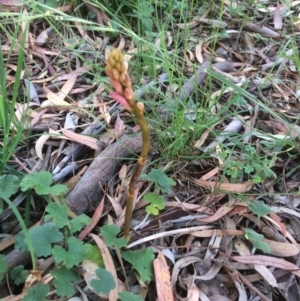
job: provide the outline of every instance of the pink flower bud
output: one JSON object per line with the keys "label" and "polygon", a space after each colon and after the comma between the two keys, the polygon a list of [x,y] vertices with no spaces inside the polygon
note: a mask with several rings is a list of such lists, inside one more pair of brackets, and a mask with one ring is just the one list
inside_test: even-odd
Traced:
{"label": "pink flower bud", "polygon": [[112,79],[111,77],[110,80],[112,86],[117,93],[122,94],[123,94],[123,88],[121,84],[117,81]]}
{"label": "pink flower bud", "polygon": [[110,96],[119,103],[127,110],[131,112],[132,112],[132,109],[125,98],[123,96],[116,92],[112,92],[111,91]]}

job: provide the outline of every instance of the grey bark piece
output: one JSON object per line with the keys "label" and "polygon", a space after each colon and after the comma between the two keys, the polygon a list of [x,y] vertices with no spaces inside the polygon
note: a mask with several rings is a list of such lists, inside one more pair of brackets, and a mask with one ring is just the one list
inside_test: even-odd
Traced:
{"label": "grey bark piece", "polygon": [[101,187],[103,187],[117,174],[121,162],[126,158],[132,157],[140,152],[142,144],[141,134],[136,134],[134,135],[125,135],[116,142],[109,146],[95,158],[83,176],[79,181],[75,187],[70,193],[67,198],[67,202],[70,208],[75,214],[79,214],[83,213],[89,209],[91,203],[95,208],[102,199],[104,193]]}

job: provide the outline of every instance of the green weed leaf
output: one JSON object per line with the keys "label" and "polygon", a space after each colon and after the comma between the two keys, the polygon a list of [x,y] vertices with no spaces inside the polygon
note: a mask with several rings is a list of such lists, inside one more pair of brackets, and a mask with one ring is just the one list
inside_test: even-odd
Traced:
{"label": "green weed leaf", "polygon": [[96,245],[91,245],[90,249],[89,250],[86,254],[86,259],[88,259],[95,263],[100,267],[105,268],[103,260],[101,253],[99,249]]}
{"label": "green weed leaf", "polygon": [[46,221],[52,219],[53,223],[57,225],[59,227],[57,228],[62,228],[68,224],[69,223],[67,211],[67,207],[64,205],[63,205],[56,203],[50,203],[46,208],[46,212],[48,212],[48,213],[45,217],[45,219]]}
{"label": "green weed leaf", "polygon": [[8,198],[9,198],[18,191],[20,185],[20,181],[18,177],[14,175],[3,175],[1,176],[0,177],[0,192],[5,196]]}
{"label": "green weed leaf", "polygon": [[27,293],[23,299],[23,301],[47,301],[49,300],[45,298],[48,293],[49,293],[50,289],[48,284],[44,284],[40,283],[38,284],[33,286],[28,289]]}
{"label": "green weed leaf", "polygon": [[267,205],[262,201],[252,201],[248,206],[249,210],[250,210],[260,218],[274,211]]}
{"label": "green weed leaf", "polygon": [[58,184],[51,186],[50,189],[49,193],[50,193],[56,196],[59,196],[63,194],[68,192],[68,189],[66,185]]}
{"label": "green weed leaf", "polygon": [[121,300],[122,301],[143,301],[145,300],[141,298],[141,297],[130,292],[125,291],[119,292],[119,296]]}
{"label": "green weed leaf", "polygon": [[159,169],[152,169],[148,174],[146,177],[147,178],[154,183],[160,188],[162,192],[169,193],[171,192],[171,190],[170,186],[172,186],[176,185],[176,182],[171,178],[166,175],[163,170]]}
{"label": "green weed leaf", "polygon": [[271,251],[270,245],[264,241],[263,240],[264,236],[258,233],[251,229],[247,228],[244,229],[245,233],[245,237],[252,243],[254,247],[261,250],[265,253],[270,253]]}
{"label": "green weed leaf", "polygon": [[84,214],[80,214],[82,215],[77,216],[70,221],[70,229],[72,233],[74,233],[81,230],[83,226],[86,226],[90,224],[91,222],[91,218]]}
{"label": "green weed leaf", "polygon": [[107,270],[100,268],[98,268],[95,272],[99,279],[100,280],[95,279],[91,281],[91,285],[95,290],[96,294],[97,293],[109,294],[111,290],[113,290],[116,286],[116,284],[112,275]]}
{"label": "green weed leaf", "polygon": [[[53,223],[47,223],[43,225],[35,227],[29,230],[29,235],[32,241],[33,246],[35,253],[38,257],[45,257],[51,255],[52,249],[51,244],[60,242],[63,238],[63,234],[59,230],[57,226]],[[16,235],[15,240],[15,247],[22,251],[24,251],[28,249],[25,238],[24,232],[22,231]]]}
{"label": "green weed leaf", "polygon": [[119,296],[121,300],[122,301],[144,301],[144,299],[137,295],[129,292],[123,291],[124,292],[119,292]]}
{"label": "green weed leaf", "polygon": [[64,263],[67,268],[71,268],[76,265],[77,265],[86,258],[86,254],[89,250],[90,249],[89,245],[84,244],[81,240],[74,238],[76,237],[71,237],[67,239],[68,245],[68,251],[67,251],[60,246],[54,246],[52,253],[57,263],[62,262]]}
{"label": "green weed leaf", "polygon": [[126,239],[122,238],[117,238],[117,236],[120,232],[120,228],[114,225],[104,225],[100,230],[101,234],[103,237],[107,246],[110,247],[114,247],[119,249],[126,246],[127,244],[127,243]]}
{"label": "green weed leaf", "polygon": [[20,184],[22,191],[27,191],[27,190],[32,188],[36,190],[36,193],[40,195],[47,194],[49,193],[49,188],[52,182],[52,174],[48,172],[44,171],[40,171],[38,172],[26,175],[22,180]]}
{"label": "green weed leaf", "polygon": [[35,190],[35,192],[39,195],[46,195],[50,193],[51,193],[57,196],[63,193],[67,192],[67,187],[64,185],[55,185],[51,187],[52,179],[52,174],[48,172],[44,171],[40,171],[38,172],[26,175],[22,180],[20,184],[21,188],[22,191],[26,191],[31,188]]}
{"label": "green weed leaf", "polygon": [[74,271],[70,269],[68,269],[64,266],[60,266],[62,267],[53,270],[49,273],[56,279],[53,280],[53,284],[55,287],[58,295],[61,296],[70,297],[75,294],[75,291],[73,283],[79,281],[81,278],[79,274]]}
{"label": "green weed leaf", "polygon": [[14,282],[17,285],[24,283],[28,275],[28,271],[26,270],[24,270],[24,266],[22,265],[21,265],[14,267],[10,272],[10,277]]}
{"label": "green weed leaf", "polygon": [[7,265],[5,261],[5,257],[6,259],[5,255],[1,255],[0,253],[0,279],[1,281],[4,277],[8,269]]}
{"label": "green weed leaf", "polygon": [[48,6],[53,8],[57,8],[58,6],[58,1],[56,0],[45,0],[44,4]]}
{"label": "green weed leaf", "polygon": [[148,248],[147,248],[143,250],[138,250],[132,251],[130,250],[122,253],[122,257],[127,261],[132,264],[132,265],[138,272],[142,281],[150,281],[153,274],[152,265],[153,260],[154,258],[154,254],[152,250]]}
{"label": "green weed leaf", "polygon": [[165,208],[165,202],[163,198],[159,195],[151,193],[146,193],[144,197],[144,199],[150,203],[145,209],[147,213],[155,215],[158,215],[159,211]]}

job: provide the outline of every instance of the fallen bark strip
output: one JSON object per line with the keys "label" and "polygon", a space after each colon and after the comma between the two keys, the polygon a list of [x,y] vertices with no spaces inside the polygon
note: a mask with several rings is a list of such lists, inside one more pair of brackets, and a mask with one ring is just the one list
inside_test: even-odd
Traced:
{"label": "fallen bark strip", "polygon": [[131,156],[140,152],[142,143],[141,134],[135,135],[126,135],[124,136],[116,142],[109,146],[95,158],[83,176],[79,181],[75,187],[70,193],[67,198],[67,202],[72,211],[76,214],[80,214],[88,210],[90,205],[97,207],[104,194],[104,192],[101,187],[104,187],[116,174],[120,166],[122,159]]}

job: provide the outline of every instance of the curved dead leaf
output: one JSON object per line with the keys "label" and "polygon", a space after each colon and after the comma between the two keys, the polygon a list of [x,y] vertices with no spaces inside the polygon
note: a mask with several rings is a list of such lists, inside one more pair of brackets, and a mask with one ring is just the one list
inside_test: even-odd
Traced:
{"label": "curved dead leaf", "polygon": [[[98,236],[94,234],[90,234],[92,238],[93,238],[100,250],[103,260],[106,270],[108,270],[112,275],[114,279],[116,284],[118,284],[118,281],[116,270],[114,265],[113,260],[108,249],[101,238]],[[117,301],[118,297],[118,285],[117,285],[115,289],[112,290],[109,294],[109,301]]]}
{"label": "curved dead leaf", "polygon": [[280,34],[274,31],[269,28],[263,26],[263,27],[260,26],[251,22],[247,21],[246,23],[245,21],[245,28],[246,28],[253,31],[263,35],[269,37],[277,38],[280,37]]}
{"label": "curved dead leaf", "polygon": [[199,63],[202,64],[204,60],[202,54],[202,42],[200,42],[195,48],[195,55]]}
{"label": "curved dead leaf", "polygon": [[73,106],[71,104],[65,101],[61,98],[59,97],[53,92],[46,87],[43,88],[45,92],[48,99],[42,103],[41,107],[54,106],[58,106],[69,107]]}
{"label": "curved dead leaf", "polygon": [[189,286],[187,286],[187,300],[192,301],[198,301],[199,299],[202,301],[202,299],[200,299],[200,290],[199,289],[194,282]]}
{"label": "curved dead leaf", "polygon": [[159,252],[158,256],[157,257],[153,262],[155,278],[156,282],[157,300],[158,301],[172,301],[174,300],[172,288],[170,278],[169,268],[167,264],[166,260],[162,252]]}
{"label": "curved dead leaf", "polygon": [[210,237],[214,234],[214,230],[216,236],[222,236],[224,235],[229,236],[233,236],[244,235],[244,231],[240,230],[230,229],[224,231],[222,230],[218,230],[206,229],[204,230],[196,231],[192,232],[191,230],[191,234],[197,237]]}
{"label": "curved dead leaf", "polygon": [[232,278],[232,279],[239,293],[239,299],[237,300],[242,301],[248,301],[247,294],[244,286],[243,283],[240,282],[233,277]]}
{"label": "curved dead leaf", "polygon": [[232,301],[232,300],[225,296],[220,295],[216,294],[218,295],[213,295],[209,297],[210,301]]}
{"label": "curved dead leaf", "polygon": [[102,215],[104,206],[104,202],[105,198],[103,197],[101,201],[97,207],[92,217],[92,220],[89,226],[88,224],[81,232],[78,237],[79,239],[83,240],[92,230],[98,223]]}
{"label": "curved dead leaf", "polygon": [[283,24],[281,15],[280,13],[281,9],[281,5],[278,4],[280,3],[278,3],[274,12],[274,28],[277,29],[282,29]]}
{"label": "curved dead leaf", "polygon": [[210,217],[204,218],[199,219],[197,218],[198,221],[210,223],[211,222],[213,222],[219,219],[224,216],[229,212],[234,209],[234,206],[232,206],[224,205],[219,208],[214,215]]}
{"label": "curved dead leaf", "polygon": [[93,149],[98,151],[102,151],[103,149],[97,144],[98,140],[95,138],[85,135],[78,134],[66,129],[62,128],[61,131],[66,137],[73,141],[87,146]]}
{"label": "curved dead leaf", "polygon": [[112,197],[108,194],[106,192],[106,196],[110,202],[115,212],[117,218],[121,216],[123,211],[123,210],[119,202]]}
{"label": "curved dead leaf", "polygon": [[43,147],[45,143],[50,137],[50,135],[48,135],[44,134],[40,136],[37,140],[35,144],[35,150],[38,157],[42,160],[44,160],[43,154],[42,151]]}
{"label": "curved dead leaf", "polygon": [[77,79],[77,75],[76,73],[72,73],[71,76],[65,83],[57,94],[58,97],[62,99],[64,99],[70,92],[73,88],[75,84]]}
{"label": "curved dead leaf", "polygon": [[194,279],[201,280],[205,280],[205,281],[213,279],[218,273],[223,266],[223,263],[220,259],[219,261],[215,261],[217,262],[212,266],[211,267],[208,272],[203,275],[198,276],[194,276]]}
{"label": "curved dead leaf", "polygon": [[183,258],[179,259],[174,266],[171,279],[172,287],[174,294],[176,291],[176,281],[178,280],[178,276],[180,272],[181,269],[189,265],[194,263],[201,262],[202,260],[202,259],[195,256],[191,256]]}
{"label": "curved dead leaf", "polygon": [[280,258],[267,256],[263,255],[253,255],[249,256],[231,256],[230,258],[238,262],[244,263],[247,264],[257,264],[267,266],[271,266],[283,269],[284,270],[290,271],[294,274],[300,277],[300,271],[298,266],[285,260]]}
{"label": "curved dead leaf", "polygon": [[243,193],[248,191],[252,188],[253,184],[251,181],[246,182],[242,183],[222,183],[214,181],[206,181],[199,179],[192,179],[194,182],[202,187],[208,188],[212,191],[219,190],[230,193]]}
{"label": "curved dead leaf", "polygon": [[299,254],[299,250],[300,246],[297,244],[293,244],[275,241],[263,238],[265,239],[262,240],[269,244],[269,245],[271,249],[271,254],[275,256],[286,257],[294,256]]}
{"label": "curved dead leaf", "polygon": [[210,300],[206,294],[201,290],[199,290],[199,296],[201,301],[210,301]]}
{"label": "curved dead leaf", "polygon": [[194,210],[198,212],[203,212],[209,214],[213,214],[213,210],[212,212],[211,208],[205,207],[201,205],[186,203],[180,203],[176,201],[168,201],[170,202],[165,202],[165,207],[173,207],[177,208],[178,207],[182,208],[184,210]]}
{"label": "curved dead leaf", "polygon": [[[97,295],[104,299],[108,299],[108,295],[106,295],[102,293],[96,293],[93,286],[91,286],[92,279],[93,280],[99,279],[97,275],[96,276],[96,271],[99,267],[97,264],[90,260],[84,260],[82,263],[82,267],[85,272],[84,273],[84,278],[88,287]],[[117,288],[118,286],[118,291],[122,291],[125,290],[124,284],[118,278],[118,282],[116,284]]]}
{"label": "curved dead leaf", "polygon": [[[258,265],[253,265],[254,269],[262,275],[265,280],[273,287],[278,287],[278,284],[276,279],[272,273],[266,266]],[[251,253],[247,246],[242,242],[238,240],[234,240],[234,245],[236,250],[237,250],[240,255],[251,255]]]}

